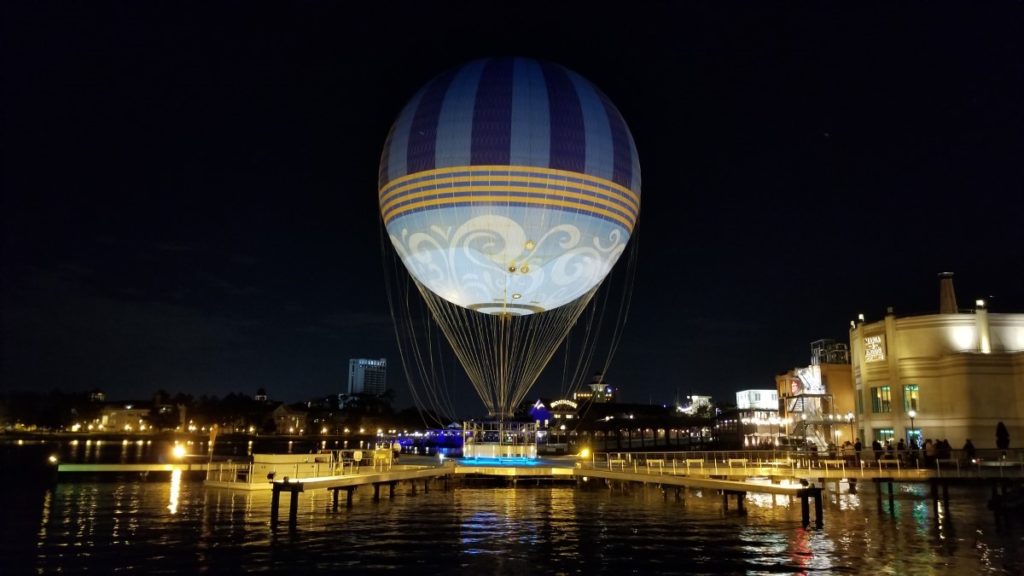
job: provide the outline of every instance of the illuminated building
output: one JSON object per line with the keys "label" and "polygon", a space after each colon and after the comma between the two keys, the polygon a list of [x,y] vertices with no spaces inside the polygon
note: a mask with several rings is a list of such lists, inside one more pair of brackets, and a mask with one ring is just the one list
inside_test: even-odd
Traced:
{"label": "illuminated building", "polygon": [[148,403],[130,403],[108,403],[102,410],[94,430],[101,431],[134,432],[147,430],[152,405]]}
{"label": "illuminated building", "polygon": [[381,395],[385,393],[386,387],[387,359],[350,359],[348,386],[348,395],[362,394]]}
{"label": "illuminated building", "polygon": [[587,390],[580,390],[573,394],[573,398],[576,402],[611,403],[615,401],[616,391],[614,388],[604,382],[604,378],[602,373],[596,373]]}
{"label": "illuminated building", "polygon": [[1024,433],[1024,314],[990,313],[980,299],[973,309],[962,310],[957,307],[951,272],[940,275],[940,313],[898,318],[890,308],[883,320],[871,323],[853,322],[850,333],[857,422],[865,442],[916,438],[929,439],[947,439],[954,448],[959,448],[969,437],[977,447],[994,447],[996,425],[1001,421],[1008,427],[1011,438],[1021,438]]}
{"label": "illuminated building", "polygon": [[677,411],[684,414],[693,415],[703,410],[712,410],[712,396],[692,395],[686,396],[686,402],[683,404],[677,404]]}
{"label": "illuminated building", "polygon": [[849,347],[845,344],[826,339],[811,342],[811,362],[809,366],[797,368],[776,376],[776,386],[781,403],[780,417],[786,430],[785,435],[813,444],[820,450],[827,449],[830,444],[840,445],[847,441],[854,442],[851,422],[853,418],[854,398],[851,375]]}
{"label": "illuminated building", "polygon": [[748,448],[776,446],[782,428],[779,413],[778,391],[774,390],[745,390],[736,393],[736,405],[741,426],[740,430],[743,437],[743,447]]}

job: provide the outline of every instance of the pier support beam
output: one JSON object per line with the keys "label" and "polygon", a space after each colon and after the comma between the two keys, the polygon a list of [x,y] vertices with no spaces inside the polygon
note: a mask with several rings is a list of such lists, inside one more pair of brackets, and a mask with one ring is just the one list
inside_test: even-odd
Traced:
{"label": "pier support beam", "polygon": [[728,512],[728,504],[729,496],[731,495],[735,496],[737,505],[737,512],[741,515],[746,515],[745,504],[745,498],[746,492],[727,490],[722,490],[723,506],[723,511]]}
{"label": "pier support beam", "polygon": [[279,516],[280,489],[275,485],[272,489],[271,512],[271,528],[276,530]]}
{"label": "pier support beam", "polygon": [[281,491],[288,491],[290,494],[290,502],[289,517],[288,521],[290,530],[294,530],[297,523],[298,497],[302,489],[301,485],[297,485],[281,484],[275,483],[272,489],[271,512],[271,529],[276,530],[279,519],[280,495]]}
{"label": "pier support beam", "polygon": [[822,497],[822,489],[815,486],[801,490],[799,494],[801,501],[801,512],[802,526],[806,529],[810,523],[810,498],[814,498],[815,518],[815,527],[820,528],[824,527]]}
{"label": "pier support beam", "polygon": [[337,488],[331,488],[332,496],[332,510],[336,512],[339,508],[339,492],[344,489],[346,493],[346,508],[352,508],[352,494],[356,487],[339,487]]}
{"label": "pier support beam", "polygon": [[292,490],[290,496],[289,522],[289,530],[294,530],[297,525],[297,513],[299,492],[295,490]]}
{"label": "pier support beam", "polygon": [[887,486],[889,514],[895,514],[893,488],[893,482],[892,478],[875,478],[874,480],[876,488],[876,498],[880,514],[884,511],[882,501],[882,485],[884,482]]}
{"label": "pier support beam", "polygon": [[822,493],[820,489],[814,489],[815,491],[813,495],[815,506],[815,524],[818,529],[823,528],[824,525],[823,512]]}

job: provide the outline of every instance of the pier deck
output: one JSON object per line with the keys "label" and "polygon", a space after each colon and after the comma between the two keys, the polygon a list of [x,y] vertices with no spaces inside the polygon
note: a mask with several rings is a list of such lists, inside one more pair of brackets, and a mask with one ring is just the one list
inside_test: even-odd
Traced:
{"label": "pier deck", "polygon": [[162,472],[171,472],[178,470],[185,472],[205,472],[210,468],[207,462],[184,463],[155,463],[149,464],[143,463],[121,464],[99,464],[89,463],[85,464],[69,463],[60,463],[57,469],[58,473],[131,473]]}

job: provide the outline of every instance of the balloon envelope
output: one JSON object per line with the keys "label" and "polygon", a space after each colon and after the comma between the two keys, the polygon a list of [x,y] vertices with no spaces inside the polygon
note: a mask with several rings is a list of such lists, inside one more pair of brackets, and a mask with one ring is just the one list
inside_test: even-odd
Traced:
{"label": "balloon envelope", "polygon": [[640,170],[633,138],[621,116],[609,99],[581,76],[556,64],[520,58],[477,60],[436,77],[412,97],[395,122],[385,144],[379,171],[379,206],[390,239],[407,269],[420,285],[441,298],[466,309],[497,315],[527,315],[557,308],[585,296],[601,282],[623,252],[635,224],[640,206]]}

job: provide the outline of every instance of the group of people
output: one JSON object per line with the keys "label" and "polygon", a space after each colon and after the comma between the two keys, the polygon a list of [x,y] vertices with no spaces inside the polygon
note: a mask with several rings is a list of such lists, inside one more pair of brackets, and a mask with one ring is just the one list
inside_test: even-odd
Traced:
{"label": "group of people", "polygon": [[[872,441],[871,450],[876,461],[884,459],[895,459],[905,465],[932,467],[937,460],[949,460],[952,456],[952,448],[947,439],[926,439],[923,446],[918,447],[916,439],[911,439],[908,444],[902,438],[894,445],[890,439],[884,445],[878,440]],[[848,441],[843,445],[843,455],[859,464],[862,458],[863,445],[860,439],[856,439],[856,443]],[[971,440],[967,439],[962,449],[963,455],[968,461],[973,460],[976,455],[976,450]],[[923,462],[921,459],[923,452]]]}

